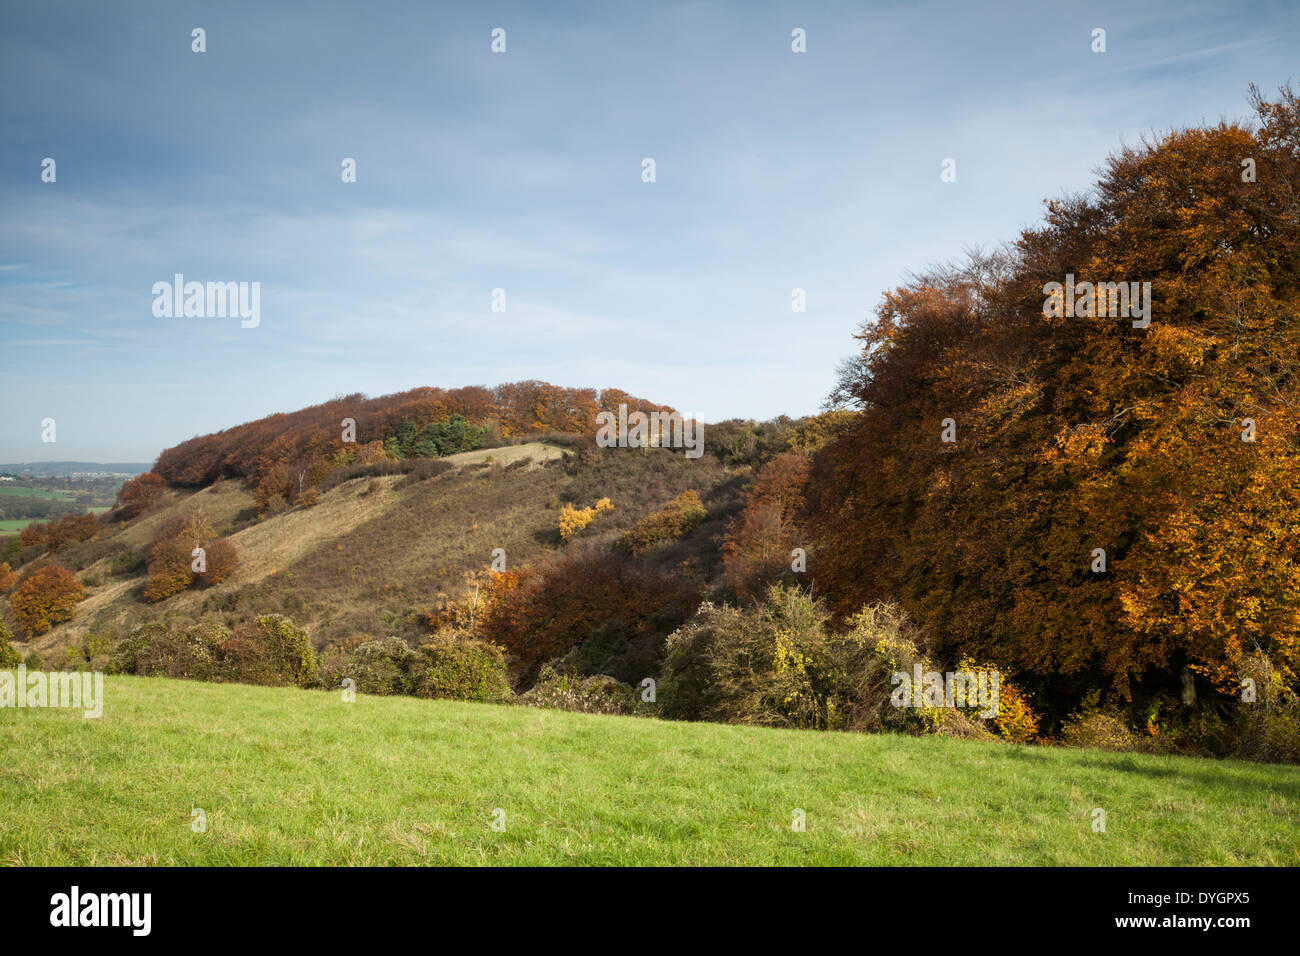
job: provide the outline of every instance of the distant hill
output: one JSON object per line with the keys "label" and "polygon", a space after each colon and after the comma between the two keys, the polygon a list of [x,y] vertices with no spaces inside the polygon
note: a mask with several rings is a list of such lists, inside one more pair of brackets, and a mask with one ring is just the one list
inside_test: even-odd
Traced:
{"label": "distant hill", "polygon": [[64,461],[49,461],[45,462],[10,463],[0,463],[0,474],[25,475],[45,477],[56,477],[90,473],[99,473],[134,476],[151,469],[153,462],[106,462]]}
{"label": "distant hill", "polygon": [[[501,549],[509,569],[550,567],[569,558],[584,560],[583,572],[625,575],[628,585],[675,580],[702,597],[719,585],[722,540],[756,466],[783,444],[789,427],[727,422],[708,426],[704,456],[689,460],[678,449],[595,448],[590,441],[522,440],[431,460],[386,461],[341,469],[319,485],[315,503],[259,512],[254,487],[235,477],[200,489],[168,487],[139,516],[105,519],[95,540],[70,543],[49,556],[30,548],[10,562],[21,572],[51,559],[76,573],[88,590],[72,619],[31,640],[22,650],[61,660],[66,647],[117,641],[139,624],[165,616],[184,619],[280,612],[306,627],[319,648],[397,636],[415,645],[430,634],[430,615],[450,601],[473,599],[475,582]],[[238,569],[219,585],[183,591],[156,605],[142,596],[154,538],[165,523],[200,510],[238,553]],[[634,556],[617,544],[624,535],[689,489],[699,495],[707,516],[686,534],[666,536],[658,546]],[[637,642],[605,632],[591,655],[604,671],[622,679],[640,678],[676,621],[665,619]],[[563,506],[590,507],[604,497],[614,504],[570,543],[559,533]],[[599,607],[618,612],[617,602],[596,601]],[[565,598],[592,603],[580,590]]]}
{"label": "distant hill", "polygon": [[[278,465],[315,469],[340,456],[354,457],[358,446],[397,440],[409,430],[413,442],[426,426],[460,417],[468,425],[483,428],[483,440],[494,446],[513,438],[551,434],[595,434],[597,413],[627,405],[629,409],[672,411],[671,407],[653,403],[613,388],[569,388],[531,380],[486,387],[477,386],[449,389],[428,386],[374,398],[356,393],[292,412],[276,414],[214,433],[197,436],[161,452],[153,470],[174,487],[200,488],[222,478],[245,478],[256,486]],[[344,439],[345,428],[355,432]],[[402,455],[411,457],[410,447]]]}

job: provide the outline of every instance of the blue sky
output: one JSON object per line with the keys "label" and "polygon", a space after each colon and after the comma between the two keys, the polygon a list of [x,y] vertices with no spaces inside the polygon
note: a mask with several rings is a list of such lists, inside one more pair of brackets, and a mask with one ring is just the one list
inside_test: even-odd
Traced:
{"label": "blue sky", "polygon": [[[714,420],[817,411],[859,321],[910,272],[1010,238],[1040,217],[1043,199],[1088,188],[1107,152],[1150,131],[1246,116],[1248,83],[1269,91],[1300,75],[1300,3],[1014,3],[309,3],[290,10],[263,3],[3,3],[0,32],[0,460],[147,460],[184,438],[343,395],[536,378],[570,386],[615,386]],[[154,318],[152,286],[180,271],[188,280],[261,282],[261,326],[242,330],[237,318]],[[357,159],[357,183],[340,182],[342,158]],[[792,288],[807,289],[807,313],[791,312]],[[41,183],[41,160],[57,160],[57,183]],[[206,29],[207,53],[191,53],[192,28]],[[57,443],[41,443],[42,419],[56,419]],[[807,31],[807,53],[790,52],[793,28]],[[494,27],[506,29],[507,53],[490,52]],[[1091,52],[1093,28],[1107,30],[1107,53]],[[641,182],[642,158],[656,159],[657,182]],[[944,158],[957,160],[957,182],[940,182]],[[490,311],[492,289],[505,288],[507,312]]]}

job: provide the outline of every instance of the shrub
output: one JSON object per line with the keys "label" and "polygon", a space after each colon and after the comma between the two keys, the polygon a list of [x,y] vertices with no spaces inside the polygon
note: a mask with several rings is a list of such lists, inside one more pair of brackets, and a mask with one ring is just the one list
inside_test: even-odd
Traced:
{"label": "shrub", "polygon": [[315,488],[306,488],[298,494],[294,500],[294,504],[305,508],[309,508],[318,504],[320,500],[320,492]]}
{"label": "shrub", "polygon": [[313,685],[318,679],[315,651],[305,631],[282,614],[258,616],[256,620],[256,631],[265,646],[271,673],[286,682],[305,687]]}
{"label": "shrub", "polygon": [[294,684],[309,687],[318,680],[315,653],[305,632],[282,615],[266,615],[238,625],[233,631],[222,622],[200,621],[178,627],[170,627],[160,622],[151,622],[137,627],[117,645],[108,661],[109,672],[144,675],[157,674],[171,677],[271,685]]}
{"label": "shrub", "polygon": [[577,509],[566,503],[561,512],[559,528],[561,539],[567,542],[571,540],[581,533],[599,514],[614,509],[609,498],[603,497],[592,507]]}
{"label": "shrub", "polygon": [[17,582],[17,574],[13,572],[10,566],[7,562],[0,562],[0,591],[6,591],[13,587]]}
{"label": "shrub", "polygon": [[1084,710],[1070,717],[1062,724],[1061,739],[1067,746],[1112,751],[1130,751],[1135,749],[1139,739],[1119,715],[1095,710]]}
{"label": "shrub", "polygon": [[357,647],[346,659],[344,666],[337,673],[338,680],[331,679],[329,683],[335,687],[343,678],[350,677],[356,681],[357,692],[375,695],[394,695],[411,693],[411,668],[417,657],[406,642],[396,637],[386,637],[381,639],[368,641]]}
{"label": "shrub", "polygon": [[0,618],[0,670],[11,670],[17,667],[21,661],[20,653],[9,644],[11,635],[7,626],[2,618]]}
{"label": "shrub", "polygon": [[20,584],[10,597],[10,606],[16,623],[29,637],[44,634],[55,624],[71,619],[77,602],[84,598],[84,590],[73,573],[58,565],[49,565],[36,571]]}
{"label": "shrub", "polygon": [[112,653],[115,641],[109,636],[97,631],[92,631],[87,635],[84,645],[85,656],[89,660],[93,660],[97,657]]}
{"label": "shrub", "polygon": [[133,575],[147,568],[147,557],[142,553],[130,548],[126,548],[113,554],[110,559],[109,574],[114,575]]}
{"label": "shrub", "polygon": [[655,547],[678,539],[691,531],[705,519],[707,512],[695,490],[686,490],[676,497],[669,504],[639,521],[635,527],[624,535],[621,544],[634,554],[642,553]]}
{"label": "shrub", "polygon": [[918,664],[923,673],[938,669],[926,657],[919,645],[919,635],[900,607],[890,603],[875,603],[862,609],[847,621],[848,632],[836,640],[834,656],[837,662],[834,694],[837,726],[850,731],[871,731],[894,728],[915,732],[962,736],[981,736],[971,728],[967,715],[955,710],[931,707],[896,707],[893,700],[896,687],[892,677],[898,673],[914,674]]}
{"label": "shrub", "polygon": [[412,462],[405,478],[397,485],[401,488],[442,475],[455,470],[455,465],[446,461],[435,459],[418,459]]}
{"label": "shrub", "polygon": [[411,690],[416,696],[475,701],[499,701],[510,697],[510,687],[506,677],[505,659],[501,648],[487,642],[476,640],[444,630],[419,649]]}
{"label": "shrub", "polygon": [[745,610],[705,603],[689,623],[668,638],[660,698],[665,717],[825,729],[833,724],[835,673],[826,626],[830,616],[824,606],[798,589],[770,589],[767,604]]}
{"label": "shrub", "polygon": [[937,671],[918,647],[918,635],[897,606],[877,603],[852,616],[843,632],[832,629],[829,609],[800,589],[771,586],[763,604],[742,609],[705,603],[691,621],[669,637],[659,695],[663,716],[776,726],[863,731],[897,728],[914,732],[986,739],[993,736],[976,711],[924,704],[920,707],[895,705],[894,674]]}
{"label": "shrub", "polygon": [[1283,675],[1263,653],[1246,657],[1242,675],[1255,681],[1256,701],[1239,701],[1234,728],[1236,735],[1234,754],[1242,758],[1270,762],[1300,763],[1300,697],[1288,689]]}
{"label": "shrub", "polygon": [[43,546],[52,551],[57,551],[69,543],[87,541],[99,536],[99,519],[93,514],[68,515],[43,523],[30,523],[20,534],[20,539],[23,546]]}
{"label": "shrub", "polygon": [[74,646],[69,646],[64,649],[62,665],[62,669],[66,671],[75,671],[83,669],[88,660],[81,648]]}
{"label": "shrub", "polygon": [[108,668],[109,672],[148,676],[152,675],[200,680],[219,680],[223,674],[223,647],[230,635],[229,629],[214,623],[200,621],[174,631],[156,621],[136,627],[116,647],[110,657]]}
{"label": "shrub", "polygon": [[[142,593],[146,600],[156,603],[199,583],[213,585],[230,576],[239,567],[236,551],[227,539],[218,538],[205,512],[197,508],[184,517],[174,517],[163,523],[153,539],[148,568],[149,578]],[[199,572],[194,569],[194,549],[203,548],[203,571]]]}
{"label": "shrub", "polygon": [[586,713],[629,715],[637,712],[639,701],[637,689],[606,675],[583,677],[549,665],[544,665],[534,686],[519,698],[519,703],[529,706]]}

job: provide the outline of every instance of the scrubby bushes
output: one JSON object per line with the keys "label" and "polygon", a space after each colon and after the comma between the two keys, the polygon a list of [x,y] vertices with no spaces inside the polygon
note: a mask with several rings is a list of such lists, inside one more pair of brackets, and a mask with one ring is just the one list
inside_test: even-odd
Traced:
{"label": "scrubby bushes", "polygon": [[411,462],[405,478],[396,486],[401,488],[442,475],[455,470],[455,465],[450,462],[437,459],[425,459],[421,458]]}
{"label": "scrubby bushes", "polygon": [[410,694],[411,668],[416,656],[407,643],[398,637],[387,637],[382,639],[365,641],[346,655],[336,655],[322,667],[322,681],[332,687],[340,686],[344,679],[351,678],[355,683],[355,689],[361,693],[381,696]]}
{"label": "scrubby bushes", "polygon": [[242,636],[254,644],[260,639],[267,652],[266,656],[272,671],[276,676],[303,687],[310,686],[317,681],[317,667],[314,649],[305,631],[283,615],[273,614],[258,617],[253,625],[246,624],[236,630],[236,637]]}
{"label": "scrubby bushes", "polygon": [[439,634],[419,649],[412,690],[416,696],[479,701],[499,701],[509,698],[511,691],[506,676],[505,658],[501,649],[489,643],[445,632]]}
{"label": "scrubby bushes", "polygon": [[708,514],[695,490],[686,490],[676,497],[669,504],[645,517],[623,536],[621,543],[627,550],[635,554],[644,553],[659,545],[677,540],[697,527]]}
{"label": "scrubby bushes", "polygon": [[73,573],[58,565],[48,565],[35,571],[20,584],[10,597],[10,606],[15,622],[28,637],[44,634],[55,624],[71,619],[76,605],[84,596],[84,589]]}
{"label": "scrubby bushes", "polygon": [[798,590],[771,590],[767,604],[751,610],[705,603],[690,622],[668,638],[660,699],[665,717],[783,726],[827,728],[834,724],[834,667],[826,627],[829,616],[822,607]]}
{"label": "scrubby bushes", "polygon": [[379,695],[412,695],[421,697],[479,701],[499,701],[510,697],[504,654],[499,647],[450,631],[442,631],[416,651],[400,638],[392,637],[364,642],[349,652],[335,652],[322,666],[322,684],[338,688],[345,679],[352,678],[359,693]]}
{"label": "scrubby bushes", "polygon": [[608,497],[601,497],[593,507],[576,508],[570,504],[565,504],[562,509],[560,517],[559,528],[560,536],[563,541],[568,542],[585,530],[598,515],[613,509],[612,503]]}
{"label": "scrubby bushes", "polygon": [[0,670],[10,670],[16,668],[22,660],[18,651],[10,645],[11,634],[4,620],[0,617]]}
{"label": "scrubby bushes", "polygon": [[233,630],[223,623],[204,621],[177,627],[154,622],[135,628],[114,650],[109,663],[110,672],[268,685],[313,686],[317,681],[317,668],[314,650],[306,633],[286,617],[279,615],[265,615],[236,626]]}
{"label": "scrubby bushes", "polygon": [[522,705],[586,713],[630,715],[637,712],[640,701],[637,689],[606,675],[583,676],[549,664],[543,666],[533,687],[519,697],[518,702]]}
{"label": "scrubby bushes", "polygon": [[937,672],[921,651],[919,635],[895,606],[879,604],[863,609],[840,631],[832,627],[829,609],[798,588],[771,587],[763,604],[742,609],[706,603],[687,624],[669,637],[658,699],[664,716],[785,727],[862,731],[897,729],[987,739],[998,727],[995,720],[986,726],[977,709],[961,709],[925,698],[915,707],[909,695],[900,695],[894,675]]}
{"label": "scrubby bushes", "polygon": [[124,547],[111,555],[109,566],[109,574],[117,576],[134,575],[146,569],[148,562],[147,555],[128,547]]}
{"label": "scrubby bushes", "polygon": [[1300,697],[1289,688],[1280,670],[1262,652],[1246,657],[1243,676],[1253,691],[1254,700],[1244,699],[1238,703],[1233,728],[1232,752],[1234,756],[1267,762],[1300,763]]}
{"label": "scrubby bushes", "polygon": [[1122,717],[1118,714],[1094,710],[1073,715],[1063,723],[1060,736],[1061,742],[1067,746],[1114,751],[1130,751],[1136,749],[1139,738],[1127,725]]}
{"label": "scrubby bushes", "polygon": [[160,676],[210,681],[224,679],[228,669],[224,651],[230,636],[229,629],[219,624],[200,622],[183,627],[170,629],[161,623],[149,623],[136,628],[114,649],[109,662],[109,672],[145,676]]}

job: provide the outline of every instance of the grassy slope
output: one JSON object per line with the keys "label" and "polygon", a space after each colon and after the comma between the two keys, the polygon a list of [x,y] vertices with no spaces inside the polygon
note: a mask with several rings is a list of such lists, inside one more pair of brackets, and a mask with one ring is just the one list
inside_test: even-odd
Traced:
{"label": "grassy slope", "polygon": [[[147,617],[165,615],[188,619],[217,607],[240,613],[282,611],[307,627],[319,644],[357,635],[382,636],[393,631],[393,615],[417,622],[398,632],[413,638],[427,633],[423,618],[440,592],[455,595],[463,591],[465,571],[487,568],[494,548],[505,548],[512,569],[565,549],[558,536],[559,505],[564,499],[587,505],[608,494],[616,510],[595,522],[575,547],[611,540],[686,488],[698,489],[710,509],[710,519],[679,552],[664,552],[667,565],[693,558],[701,576],[716,553],[716,542],[734,511],[745,476],[728,475],[712,458],[691,461],[664,451],[629,455],[617,449],[580,466],[566,467],[559,448],[539,442],[449,456],[457,472],[409,485],[399,476],[381,477],[373,495],[367,477],[347,482],[322,495],[319,505],[252,522],[254,499],[241,482],[227,481],[195,493],[170,491],[162,504],[121,529],[109,529],[98,540],[63,551],[56,559],[93,581],[72,619],[20,648],[59,661],[63,648],[83,642],[92,629],[120,634]],[[214,588],[189,591],[150,607],[140,596],[145,574],[114,576],[109,569],[113,549],[126,547],[143,553],[163,520],[200,505],[207,510],[218,532],[238,528],[231,538],[241,561],[235,576]],[[548,466],[505,470],[503,466],[526,457]],[[490,460],[503,468],[474,467]]]}
{"label": "grassy slope", "polygon": [[[13,864],[419,864],[423,863],[750,864],[1300,864],[1300,773],[1295,768],[887,736],[865,736],[666,722],[404,698],[364,698],[345,705],[337,693],[115,677],[107,679],[107,707],[100,721],[64,711],[0,710],[0,863]],[[1090,812],[1097,806],[1109,812],[1107,833],[1092,833]],[[191,807],[207,811],[208,833],[190,832]],[[807,812],[807,832],[792,833],[789,816],[796,806]],[[504,833],[489,829],[491,812],[499,806],[508,814]]]}

